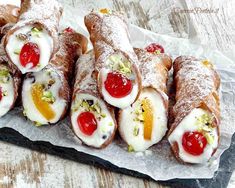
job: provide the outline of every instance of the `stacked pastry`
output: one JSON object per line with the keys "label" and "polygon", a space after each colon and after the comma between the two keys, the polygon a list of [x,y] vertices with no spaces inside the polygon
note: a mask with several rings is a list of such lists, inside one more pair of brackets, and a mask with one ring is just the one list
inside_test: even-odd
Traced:
{"label": "stacked pastry", "polygon": [[[167,87],[168,73],[172,66],[172,59],[164,53],[164,49],[160,45],[152,44],[145,49],[134,49],[131,43],[126,20],[122,13],[103,9],[97,12],[93,11],[85,17],[85,24],[90,34],[90,38],[94,49],[86,54],[87,46],[87,39],[69,27],[59,34],[58,29],[59,22],[62,12],[61,6],[56,0],[23,0],[18,16],[18,8],[13,6],[0,4],[0,27],[8,23],[15,23],[15,25],[4,27],[4,32],[3,42],[0,48],[0,116],[4,115],[13,107],[19,92],[22,73],[26,74],[23,81],[22,90],[22,103],[25,117],[39,125],[55,123],[64,118],[71,101],[70,114],[71,125],[75,135],[86,145],[96,148],[103,148],[111,143],[115,135],[117,127],[122,138],[127,144],[130,151],[143,151],[162,140],[168,130],[168,102]],[[220,79],[212,64],[208,61],[183,56],[177,58],[174,62],[174,80],[176,95],[176,102],[173,108],[173,122],[168,133],[168,140],[177,159],[187,163],[205,163],[214,154],[218,146],[220,137],[219,133],[220,115],[218,91]],[[117,121],[114,114],[115,108],[118,112]]]}
{"label": "stacked pastry", "polygon": [[56,123],[65,116],[68,106],[70,103],[71,90],[70,92],[71,85],[68,84],[71,82],[71,78],[75,61],[82,53],[86,51],[87,45],[87,39],[80,34],[72,31],[68,32],[65,30],[59,37],[59,43],[60,47],[49,63],[42,71],[30,73],[27,73],[24,80],[22,88],[22,101],[24,109],[24,115],[28,117],[31,121],[35,122],[37,126],[44,124]]}
{"label": "stacked pastry", "polygon": [[72,103],[71,108],[71,112],[70,116],[73,129],[75,134],[87,145],[98,148],[102,148],[106,146],[111,142],[114,137],[117,126],[116,121],[114,115],[114,108],[107,104],[102,98],[98,91],[98,87],[97,82],[95,76],[95,60],[93,51],[90,51],[89,53],[82,55],[79,59],[77,63],[75,81]]}

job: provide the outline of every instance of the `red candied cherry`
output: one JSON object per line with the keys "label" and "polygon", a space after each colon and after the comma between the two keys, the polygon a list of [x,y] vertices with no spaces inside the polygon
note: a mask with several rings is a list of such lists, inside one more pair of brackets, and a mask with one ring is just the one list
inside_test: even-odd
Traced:
{"label": "red candied cherry", "polygon": [[131,80],[128,79],[125,75],[115,72],[109,72],[107,76],[105,83],[104,81],[105,88],[109,94],[113,97],[117,98],[121,98],[127,96],[132,90],[132,84]]}
{"label": "red candied cherry", "polygon": [[207,141],[204,135],[201,133],[197,131],[193,132],[185,132],[182,138],[182,143],[184,150],[192,155],[193,155],[197,156],[202,154],[207,144]]}
{"label": "red candied cherry", "polygon": [[164,53],[164,49],[161,45],[156,43],[153,43],[149,45],[145,48],[148,52],[155,53]]}
{"label": "red candied cherry", "polygon": [[75,31],[70,27],[66,27],[68,28],[64,29],[64,33],[71,33]]}
{"label": "red candied cherry", "polygon": [[38,65],[40,57],[40,50],[37,44],[35,43],[29,42],[25,44],[24,45],[21,50],[20,55],[20,62],[23,67],[25,67],[29,64],[32,64],[32,68]]}
{"label": "red candied cherry", "polygon": [[2,87],[0,87],[0,101],[1,101],[3,96]]}
{"label": "red candied cherry", "polygon": [[94,117],[93,113],[89,112],[82,112],[77,118],[77,122],[80,129],[82,133],[84,133],[86,135],[91,136],[97,128],[97,122],[95,116]]}

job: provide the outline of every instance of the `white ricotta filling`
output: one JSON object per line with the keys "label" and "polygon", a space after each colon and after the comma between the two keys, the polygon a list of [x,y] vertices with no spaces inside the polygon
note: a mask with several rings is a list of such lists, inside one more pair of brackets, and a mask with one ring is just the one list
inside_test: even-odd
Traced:
{"label": "white ricotta filling", "polygon": [[175,129],[171,134],[168,139],[171,145],[175,142],[177,142],[179,149],[179,156],[183,161],[191,163],[203,163],[207,162],[210,158],[212,154],[214,149],[217,148],[218,144],[218,138],[217,129],[214,127],[211,133],[214,137],[213,143],[211,144],[207,144],[205,148],[204,147],[204,151],[201,155],[197,156],[192,155],[185,151],[182,145],[182,137],[185,132],[196,131],[198,130],[197,121],[197,119],[203,115],[204,114],[208,114],[210,113],[200,108],[196,108],[190,112],[181,122]]}
{"label": "white ricotta filling", "polygon": [[[40,52],[39,66],[36,66],[32,68],[32,64],[28,64],[26,67],[22,66],[20,62],[19,53],[24,45],[27,42],[23,40],[21,40],[16,36],[19,34],[26,34],[29,32],[31,32],[32,26],[26,26],[17,30],[11,35],[10,36],[8,42],[6,46],[6,50],[11,59],[11,60],[20,70],[23,74],[29,72],[37,72],[43,69],[48,63],[50,59],[51,54],[53,50],[53,40],[49,33],[44,29],[37,35],[31,35],[30,39],[28,42],[32,42],[37,44],[39,48]],[[16,52],[17,50],[18,54]]]}
{"label": "white ricotta filling", "polygon": [[[132,146],[135,151],[144,151],[154,144],[158,143],[163,137],[165,134],[167,130],[167,114],[162,97],[153,89],[147,88],[148,89],[143,89],[138,100],[130,106],[122,110],[121,114],[120,115],[119,126],[119,130],[124,138],[128,145]],[[136,116],[135,111],[139,102],[143,100],[143,99],[147,98],[151,103],[153,115],[153,126],[152,131],[151,140],[145,140],[144,137],[144,124],[143,122],[135,121],[134,120]],[[134,134],[136,128],[140,129],[138,135]]]}
{"label": "white ricotta filling", "polygon": [[[81,139],[87,145],[99,148],[100,147],[112,136],[114,131],[115,131],[115,125],[112,117],[105,103],[101,100],[97,98],[92,95],[83,93],[78,93],[80,94],[77,94],[75,99],[72,103],[71,107],[72,111],[71,120],[73,129],[77,137]],[[94,103],[98,103],[101,109],[103,115],[105,113],[105,117],[98,119],[96,117],[97,125],[98,123],[97,128],[91,136],[86,135],[82,132],[81,131],[77,122],[77,119],[80,113],[87,111],[83,107],[79,107],[76,111],[73,111],[77,101],[81,101],[83,100],[93,100]]]}
{"label": "white ricotta filling", "polygon": [[135,81],[135,83],[132,88],[132,90],[127,96],[120,98],[116,98],[111,96],[105,88],[105,84],[104,84],[107,78],[107,76],[110,71],[109,69],[104,68],[99,72],[98,79],[102,79],[102,84],[101,88],[102,94],[104,98],[105,101],[113,106],[123,109],[127,107],[134,102],[138,94],[138,85]]}
{"label": "white ricotta filling", "polygon": [[[33,83],[34,78],[28,78],[24,81],[22,89],[22,99],[24,110],[25,115],[32,121],[41,124],[55,123],[59,120],[61,116],[64,111],[67,104],[67,101],[60,97],[59,94],[59,90],[63,87],[60,78],[55,72],[51,72],[49,76],[47,69],[44,70],[40,72],[34,73],[31,74],[35,77],[35,82]],[[32,98],[31,91],[31,87],[32,87],[34,83],[45,84],[49,82],[47,81],[51,79],[52,77],[54,81],[55,79],[55,83],[50,87],[51,88],[47,91],[51,91],[53,96],[55,97],[55,101],[52,105],[51,103],[50,105],[52,109],[55,113],[55,117],[52,119],[48,121],[40,112],[36,107]]]}

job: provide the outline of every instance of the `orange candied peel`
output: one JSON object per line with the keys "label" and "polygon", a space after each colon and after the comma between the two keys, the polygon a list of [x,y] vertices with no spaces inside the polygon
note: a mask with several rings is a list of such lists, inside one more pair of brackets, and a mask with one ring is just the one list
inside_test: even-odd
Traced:
{"label": "orange candied peel", "polygon": [[51,107],[49,103],[43,100],[42,101],[43,93],[43,86],[40,84],[34,84],[31,88],[31,93],[34,104],[39,112],[45,117],[48,121],[53,119],[55,117],[55,113],[53,109]]}
{"label": "orange candied peel", "polygon": [[153,124],[153,110],[149,99],[146,98],[142,100],[142,106],[144,113],[143,111],[144,127],[144,139],[148,140],[152,140],[151,139]]}
{"label": "orange candied peel", "polygon": [[101,9],[100,8],[100,12],[103,14],[108,14],[110,12],[109,9],[105,8]]}
{"label": "orange candied peel", "polygon": [[213,64],[208,60],[204,60],[203,59],[202,64],[209,68],[213,68]]}

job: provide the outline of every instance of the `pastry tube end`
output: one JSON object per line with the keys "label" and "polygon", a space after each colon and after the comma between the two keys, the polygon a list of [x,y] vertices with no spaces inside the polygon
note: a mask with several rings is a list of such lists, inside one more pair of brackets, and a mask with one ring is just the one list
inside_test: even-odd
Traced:
{"label": "pastry tube end", "polygon": [[51,60],[49,65],[39,72],[27,73],[24,80],[22,90],[22,99],[24,110],[24,115],[38,126],[48,124],[52,124],[57,122],[62,119],[65,115],[67,111],[68,107],[70,103],[71,91],[71,86],[69,83],[71,82],[74,69],[74,65],[77,59],[82,53],[82,51],[86,51],[87,41],[85,37],[78,33],[74,32],[64,32],[59,35],[60,49],[54,56]]}
{"label": "pastry tube end", "polygon": [[2,45],[0,47],[0,117],[4,115],[10,110],[13,108],[17,98],[21,82],[21,74],[19,70],[13,65],[10,63],[6,55]]}
{"label": "pastry tube end", "polygon": [[9,23],[16,23],[18,18],[20,9],[17,6],[8,4],[3,4],[1,5],[0,3],[0,27],[1,27]]}
{"label": "pastry tube end", "polygon": [[176,102],[173,108],[174,121],[170,128],[168,135],[168,139],[176,158],[182,162],[195,164],[202,163],[206,163],[216,151],[218,147],[220,139],[220,104],[218,90],[220,83],[220,78],[213,65],[210,61],[206,60],[197,59],[193,57],[181,56],[174,61],[174,82],[176,93],[175,98]]}
{"label": "pastry tube end", "polygon": [[72,128],[76,136],[86,145],[96,148],[103,148],[110,144],[114,137],[117,128],[117,124],[114,115],[114,108],[112,107],[103,100],[98,92],[97,83],[94,76],[94,55],[93,51],[89,51],[88,53],[81,56],[78,60],[76,66],[76,76],[71,107],[70,116]]}
{"label": "pastry tube end", "polygon": [[29,0],[24,0],[21,4],[20,14],[17,23],[10,29],[5,38],[4,43],[4,47],[8,57],[12,63],[16,65],[23,74],[29,72],[37,72],[43,69],[49,62],[52,57],[58,49],[58,30],[59,22],[62,12],[61,5],[57,1],[53,0],[41,0],[37,1]]}
{"label": "pastry tube end", "polygon": [[94,48],[95,58],[96,61],[95,66],[95,70],[97,77],[98,87],[99,91],[106,102],[114,106],[122,109],[128,106],[134,102],[138,97],[140,93],[141,87],[141,79],[139,71],[137,65],[138,59],[131,45],[130,40],[127,24],[123,14],[119,12],[111,11],[106,9],[102,9],[96,12],[94,11],[89,14],[85,17],[85,24],[90,34],[90,38]]}
{"label": "pastry tube end", "polygon": [[144,151],[153,145],[159,143],[165,135],[167,130],[168,112],[168,97],[166,91],[166,86],[168,78],[168,72],[171,68],[172,64],[172,60],[168,55],[164,54],[149,53],[146,50],[135,48],[135,52],[139,60],[138,66],[142,77],[142,89],[139,98],[131,105],[124,109],[119,110],[118,122],[119,126],[119,132],[124,141],[128,144],[129,148],[135,151]]}

